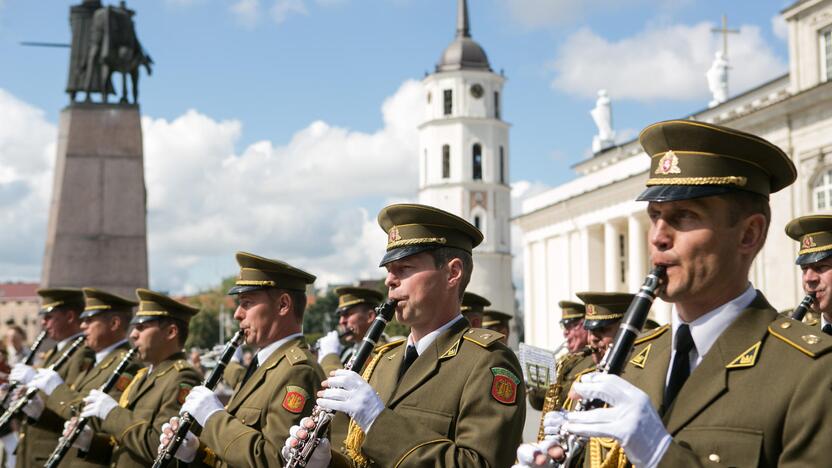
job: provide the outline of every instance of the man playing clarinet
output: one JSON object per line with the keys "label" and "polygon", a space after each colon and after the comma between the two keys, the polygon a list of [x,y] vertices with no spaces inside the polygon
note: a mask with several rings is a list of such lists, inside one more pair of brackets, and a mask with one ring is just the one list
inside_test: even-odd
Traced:
{"label": "man playing clarinet", "polygon": [[814,293],[815,297],[811,305],[811,310],[820,316],[804,322],[828,335],[832,335],[832,215],[811,215],[792,220],[786,227],[786,233],[795,240],[800,242],[800,249],[795,263],[801,267],[803,289],[807,294]]}

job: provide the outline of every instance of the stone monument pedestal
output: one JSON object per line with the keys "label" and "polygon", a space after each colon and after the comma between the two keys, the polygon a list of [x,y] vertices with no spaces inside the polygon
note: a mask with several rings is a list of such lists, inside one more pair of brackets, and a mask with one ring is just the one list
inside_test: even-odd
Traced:
{"label": "stone monument pedestal", "polygon": [[148,286],[148,273],[146,223],[146,192],[144,178],[142,133],[138,106],[75,103],[62,110],[60,115],[56,165],[46,241],[41,287],[95,287],[133,298],[135,288]]}

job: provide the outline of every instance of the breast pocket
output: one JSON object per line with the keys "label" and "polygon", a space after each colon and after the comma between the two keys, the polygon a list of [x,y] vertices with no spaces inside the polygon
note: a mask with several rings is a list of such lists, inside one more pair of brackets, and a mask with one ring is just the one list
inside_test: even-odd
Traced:
{"label": "breast pocket", "polygon": [[400,405],[393,410],[405,417],[416,421],[434,431],[446,437],[452,432],[452,426],[455,415],[436,410],[404,405]]}
{"label": "breast pocket", "polygon": [[245,407],[240,407],[234,416],[238,419],[244,424],[250,427],[254,427],[259,428],[260,426],[261,408]]}
{"label": "breast pocket", "polygon": [[761,431],[740,428],[718,427],[693,427],[684,429],[674,438],[678,443],[691,449],[699,458],[703,465],[708,466],[739,467],[758,467],[762,448],[763,436]]}

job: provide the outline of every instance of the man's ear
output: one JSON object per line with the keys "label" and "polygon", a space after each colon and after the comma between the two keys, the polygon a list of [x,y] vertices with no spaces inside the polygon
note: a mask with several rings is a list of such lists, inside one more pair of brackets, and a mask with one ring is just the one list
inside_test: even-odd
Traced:
{"label": "man's ear", "polygon": [[463,263],[461,259],[457,258],[454,258],[447,263],[448,273],[448,286],[452,287],[454,286],[458,286],[461,282],[463,274]]}
{"label": "man's ear", "polygon": [[277,299],[278,311],[278,315],[285,316],[292,314],[292,300],[289,293],[283,292],[279,294]]}
{"label": "man's ear", "polygon": [[756,254],[762,247],[766,238],[766,231],[767,223],[764,215],[757,213],[748,217],[742,221],[742,231],[738,247],[741,252],[745,253]]}

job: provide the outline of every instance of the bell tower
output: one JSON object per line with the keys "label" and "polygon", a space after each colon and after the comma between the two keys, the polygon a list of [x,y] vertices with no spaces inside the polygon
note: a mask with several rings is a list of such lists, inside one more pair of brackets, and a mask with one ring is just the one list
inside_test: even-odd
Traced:
{"label": "bell tower", "polygon": [[464,218],[479,228],[485,236],[484,242],[474,250],[474,272],[468,290],[489,299],[494,310],[515,315],[515,290],[512,281],[512,258],[510,246],[509,126],[502,118],[502,89],[506,78],[492,71],[484,49],[471,38],[466,0],[458,0],[456,35],[442,54],[434,72],[426,76],[422,82],[425,90],[425,119],[419,127],[420,143],[420,165],[419,202],[435,206]]}

